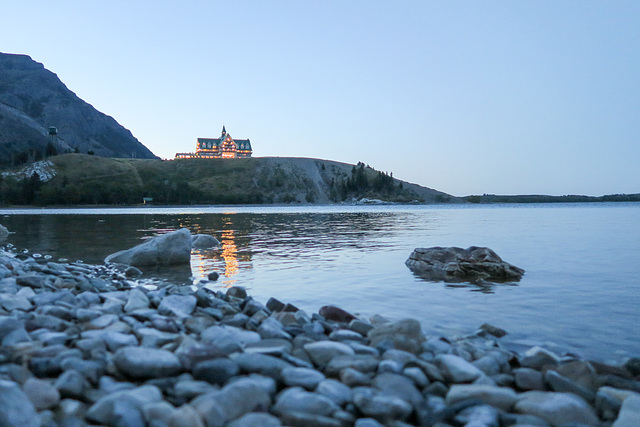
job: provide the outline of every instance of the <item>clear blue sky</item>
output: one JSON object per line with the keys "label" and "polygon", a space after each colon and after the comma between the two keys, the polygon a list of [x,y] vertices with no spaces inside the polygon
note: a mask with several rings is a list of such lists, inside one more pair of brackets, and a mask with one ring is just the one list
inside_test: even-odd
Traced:
{"label": "clear blue sky", "polygon": [[27,54],[57,74],[72,91],[101,111],[112,116],[156,154],[169,159],[177,152],[194,151],[197,137],[218,137],[223,124],[234,138],[251,138],[255,156],[315,157],[351,163],[362,161],[377,169],[393,172],[395,177],[457,195],[480,194],[600,194],[640,192],[640,1],[370,1],[159,1],[42,1],[20,0],[1,3],[0,48],[2,52]]}

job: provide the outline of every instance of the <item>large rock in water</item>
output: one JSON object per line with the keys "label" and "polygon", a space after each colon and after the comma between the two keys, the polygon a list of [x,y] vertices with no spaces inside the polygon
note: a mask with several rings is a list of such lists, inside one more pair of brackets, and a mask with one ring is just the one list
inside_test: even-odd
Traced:
{"label": "large rock in water", "polygon": [[0,244],[3,244],[8,238],[9,232],[7,228],[0,224]]}
{"label": "large rock in water", "polygon": [[192,243],[191,233],[188,229],[184,228],[179,230],[152,238],[141,244],[130,249],[114,253],[106,257],[105,262],[124,264],[140,267],[148,266],[181,264],[190,262]]}
{"label": "large rock in water", "polygon": [[416,274],[428,280],[451,282],[456,282],[485,280],[495,282],[519,281],[524,273],[524,270],[505,262],[490,248],[473,246],[466,249],[455,247],[446,247],[416,248],[411,254],[405,264]]}

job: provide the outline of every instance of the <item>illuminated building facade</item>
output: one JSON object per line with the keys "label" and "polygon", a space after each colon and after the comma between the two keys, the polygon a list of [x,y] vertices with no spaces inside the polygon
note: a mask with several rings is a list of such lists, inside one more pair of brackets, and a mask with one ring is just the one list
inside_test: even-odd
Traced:
{"label": "illuminated building facade", "polygon": [[220,138],[197,138],[196,153],[177,153],[175,159],[194,158],[250,158],[252,153],[252,147],[249,139],[233,139],[223,126]]}

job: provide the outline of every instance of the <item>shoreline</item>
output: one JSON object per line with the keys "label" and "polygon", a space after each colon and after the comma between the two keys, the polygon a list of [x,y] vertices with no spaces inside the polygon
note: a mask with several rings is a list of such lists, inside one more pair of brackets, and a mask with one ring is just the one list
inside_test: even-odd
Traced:
{"label": "shoreline", "polygon": [[417,319],[386,320],[381,316],[361,319],[334,307],[310,314],[272,298],[264,304],[253,299],[243,288],[233,287],[224,292],[147,280],[138,281],[108,266],[79,263],[64,264],[0,250],[0,424],[24,426],[90,422],[113,426],[128,420],[129,425],[239,426],[243,425],[348,426],[463,424],[471,420],[489,419],[489,425],[525,423],[550,426],[576,421],[588,425],[606,425],[634,414],[633,404],[640,395],[640,360],[632,359],[620,367],[580,359],[570,354],[559,355],[538,346],[520,354],[505,348],[499,340],[504,331],[486,324],[466,337],[425,336]]}

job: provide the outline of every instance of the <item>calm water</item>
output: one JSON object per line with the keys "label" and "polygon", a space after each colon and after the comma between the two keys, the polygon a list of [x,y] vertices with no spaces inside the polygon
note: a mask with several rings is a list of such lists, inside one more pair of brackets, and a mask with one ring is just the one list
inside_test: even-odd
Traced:
{"label": "calm water", "polygon": [[[427,333],[463,334],[472,332],[485,321],[510,331],[505,340],[516,348],[538,344],[560,351],[569,351],[606,361],[621,361],[625,356],[640,355],[638,328],[640,317],[640,204],[576,204],[568,205],[515,205],[428,207],[236,207],[43,210],[0,210],[0,222],[16,233],[9,238],[12,244],[38,253],[99,264],[107,254],[138,244],[142,238],[186,226],[193,233],[213,233],[223,244],[222,249],[192,256],[191,271],[195,281],[216,270],[222,276],[215,286],[246,286],[254,297],[264,303],[272,296],[314,313],[325,304],[336,304],[350,311],[370,315],[378,313],[391,318],[413,317],[419,319]],[[427,282],[413,275],[403,264],[415,246],[490,246],[505,260],[527,270],[522,282],[484,287]],[[187,272],[174,280],[188,281]]]}

